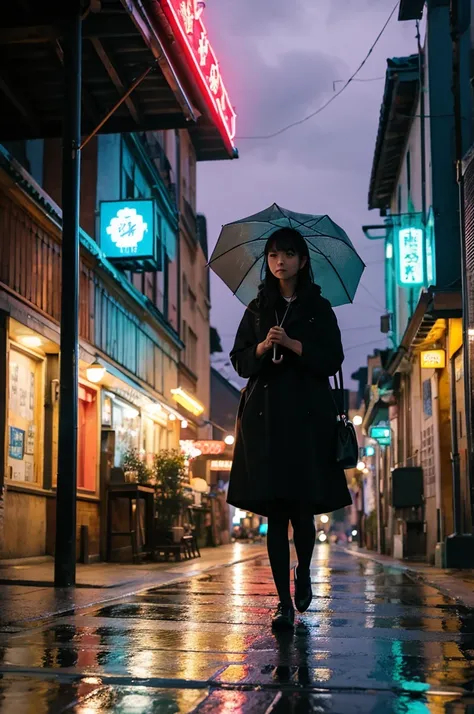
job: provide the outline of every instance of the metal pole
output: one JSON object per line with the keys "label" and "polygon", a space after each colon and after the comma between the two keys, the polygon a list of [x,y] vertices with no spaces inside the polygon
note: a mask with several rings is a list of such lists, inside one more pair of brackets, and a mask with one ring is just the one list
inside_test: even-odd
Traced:
{"label": "metal pole", "polygon": [[55,587],[75,586],[76,570],[76,499],[77,465],[78,391],[78,316],[79,294],[79,230],[81,99],[82,39],[80,0],[70,0],[67,6],[63,35],[64,67],[63,159],[62,164],[62,210],[63,214],[60,359],[60,387],[58,465],[56,513]]}
{"label": "metal pole", "polygon": [[453,535],[458,535],[462,533],[461,514],[461,499],[460,476],[460,458],[458,442],[457,417],[456,373],[455,366],[455,359],[456,355],[452,355],[450,362],[451,414],[451,434],[452,450],[451,454],[452,468],[453,496],[453,519],[454,531]]}
{"label": "metal pole", "polygon": [[376,489],[375,493],[376,503],[377,535],[377,551],[380,555],[382,552],[382,511],[381,504],[380,481],[380,475],[381,447],[377,441],[376,450],[375,479],[376,483]]}

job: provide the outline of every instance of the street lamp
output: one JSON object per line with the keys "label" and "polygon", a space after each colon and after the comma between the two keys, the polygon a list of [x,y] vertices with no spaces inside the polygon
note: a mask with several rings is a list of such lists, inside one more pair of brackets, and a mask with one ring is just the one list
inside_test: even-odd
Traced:
{"label": "street lamp", "polygon": [[224,441],[226,445],[231,446],[233,445],[235,441],[235,437],[234,436],[229,434],[225,437]]}
{"label": "street lamp", "polygon": [[106,368],[96,359],[86,370],[87,380],[93,383],[99,383],[104,377],[106,372]]}
{"label": "street lamp", "polygon": [[354,426],[358,426],[362,425],[363,421],[363,419],[361,415],[355,415],[353,419],[353,422]]}

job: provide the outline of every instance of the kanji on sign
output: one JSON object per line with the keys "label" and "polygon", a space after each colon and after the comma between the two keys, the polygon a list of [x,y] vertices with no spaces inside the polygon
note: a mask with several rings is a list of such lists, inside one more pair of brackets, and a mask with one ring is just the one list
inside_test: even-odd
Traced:
{"label": "kanji on sign", "polygon": [[213,94],[217,94],[219,89],[220,81],[220,74],[218,66],[216,64],[212,64],[209,79],[209,85],[211,90]]}
{"label": "kanji on sign", "polygon": [[163,6],[175,34],[176,40],[180,45],[199,86],[203,92],[207,104],[211,109],[215,120],[223,136],[225,135],[233,148],[236,127],[236,115],[230,100],[221,74],[218,60],[209,40],[208,35],[203,19],[203,11],[205,4],[202,0],[160,0]]}
{"label": "kanji on sign", "polygon": [[423,243],[424,235],[423,230],[416,228],[405,228],[399,230],[398,253],[398,280],[400,285],[410,287],[424,285]]}
{"label": "kanji on sign", "polygon": [[206,66],[207,58],[209,51],[209,41],[205,33],[202,31],[199,43],[199,47],[198,51],[200,56],[200,67]]}

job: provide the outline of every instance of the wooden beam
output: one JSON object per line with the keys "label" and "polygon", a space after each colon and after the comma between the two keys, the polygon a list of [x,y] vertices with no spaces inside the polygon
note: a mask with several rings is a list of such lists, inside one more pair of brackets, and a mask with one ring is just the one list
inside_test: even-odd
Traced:
{"label": "wooden beam", "polygon": [[[119,96],[123,96],[127,90],[127,89],[122,82],[119,75],[106,52],[101,42],[98,38],[92,38],[91,42],[96,52],[114,85],[116,88]],[[141,119],[140,114],[132,98],[128,97],[124,102],[129,110],[130,114],[138,126],[141,124]]]}
{"label": "wooden beam", "polygon": [[[43,17],[37,24],[31,23],[31,16],[28,17],[28,24],[16,23],[10,25],[5,24],[0,27],[0,45],[45,43],[55,41],[61,37],[61,21],[57,16],[51,21],[46,23]],[[96,14],[92,13],[84,20],[83,39],[97,39],[124,37],[140,37],[139,33],[134,24],[126,14],[113,16],[105,14]]]}

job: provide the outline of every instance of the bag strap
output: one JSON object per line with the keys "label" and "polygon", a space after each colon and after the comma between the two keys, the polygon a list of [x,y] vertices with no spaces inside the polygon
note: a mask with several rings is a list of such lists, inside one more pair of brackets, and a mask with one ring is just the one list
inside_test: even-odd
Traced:
{"label": "bag strap", "polygon": [[[333,376],[334,381],[334,385],[331,389],[332,396],[337,408],[338,413],[341,417],[343,416],[347,417],[346,411],[344,403],[344,385],[343,372],[341,367],[336,375]],[[342,403],[338,404],[334,394],[334,392],[338,392],[340,395],[341,402]]]}

